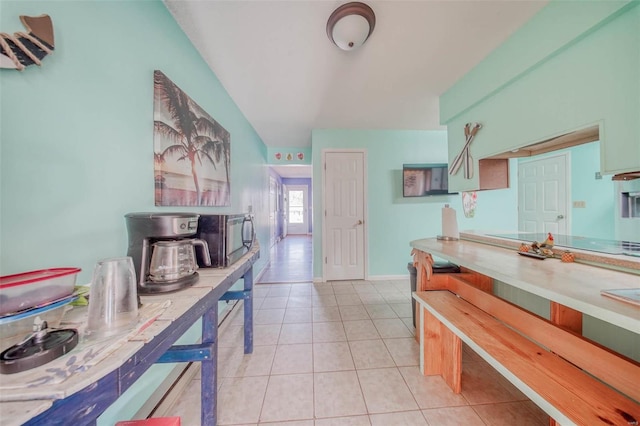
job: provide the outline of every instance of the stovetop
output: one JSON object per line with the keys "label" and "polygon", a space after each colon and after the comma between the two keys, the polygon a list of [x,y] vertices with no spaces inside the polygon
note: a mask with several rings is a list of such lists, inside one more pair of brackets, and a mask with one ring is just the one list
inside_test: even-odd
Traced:
{"label": "stovetop", "polygon": [[[573,236],[558,234],[553,234],[554,240],[554,245],[563,247],[617,255],[623,255],[640,256],[640,242],[601,239],[588,237]],[[532,233],[518,232],[520,233],[498,234],[487,234],[491,236],[528,242],[538,241],[541,244],[547,237],[547,233]]]}

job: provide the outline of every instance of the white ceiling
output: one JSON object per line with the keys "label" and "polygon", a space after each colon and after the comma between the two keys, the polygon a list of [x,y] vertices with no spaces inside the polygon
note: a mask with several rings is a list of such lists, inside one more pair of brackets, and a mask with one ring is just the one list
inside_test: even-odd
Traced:
{"label": "white ceiling", "polygon": [[272,165],[269,167],[282,177],[289,178],[308,178],[312,176],[312,165]]}
{"label": "white ceiling", "polygon": [[267,146],[274,147],[308,147],[311,143],[311,130],[321,128],[419,130],[444,129],[439,123],[438,97],[544,6],[548,1],[490,0],[460,0],[366,1],[376,14],[375,30],[367,42],[357,50],[344,52],[332,44],[326,34],[326,22],[332,11],[347,1],[321,0],[256,1],[184,0],[165,0],[166,6]]}

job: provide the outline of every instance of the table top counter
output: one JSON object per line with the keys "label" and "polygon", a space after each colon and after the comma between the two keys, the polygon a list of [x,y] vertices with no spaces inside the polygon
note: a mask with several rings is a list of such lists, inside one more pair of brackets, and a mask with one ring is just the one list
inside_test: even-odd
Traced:
{"label": "table top counter", "polygon": [[429,238],[411,241],[411,247],[444,259],[510,285],[636,333],[640,333],[640,306],[603,296],[600,290],[611,289],[631,289],[640,287],[640,276],[632,273],[617,271],[583,263],[563,263],[559,259],[551,258],[542,260],[518,255],[517,249],[501,247],[495,245],[462,239],[457,241],[445,241],[434,238]]}
{"label": "table top counter", "polygon": [[[143,372],[132,372],[127,380],[122,371],[126,369],[135,370],[137,365],[153,364],[147,360],[157,358],[179,337],[236,282],[250,268],[259,256],[259,248],[257,244],[237,262],[225,269],[198,269],[199,281],[191,287],[172,293],[145,296],[141,295],[142,304],[138,325],[128,333],[98,342],[90,342],[82,338],[77,347],[66,355],[37,368],[19,373],[0,376],[0,413],[4,419],[11,419],[11,424],[21,424],[49,409],[55,401],[65,399],[96,383],[111,380],[118,381],[118,387],[128,388]],[[86,323],[87,311],[86,307],[75,307],[63,317],[61,328],[77,328],[80,335]]]}

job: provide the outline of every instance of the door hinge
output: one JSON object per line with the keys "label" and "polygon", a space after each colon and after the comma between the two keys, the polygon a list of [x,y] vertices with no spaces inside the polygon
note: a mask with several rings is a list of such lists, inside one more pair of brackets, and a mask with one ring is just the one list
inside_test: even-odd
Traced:
{"label": "door hinge", "polygon": [[327,264],[327,258],[325,255],[325,264]]}

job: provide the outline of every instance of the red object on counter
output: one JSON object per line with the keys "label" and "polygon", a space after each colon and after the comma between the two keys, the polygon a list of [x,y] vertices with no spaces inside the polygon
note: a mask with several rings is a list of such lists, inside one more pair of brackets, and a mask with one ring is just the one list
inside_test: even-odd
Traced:
{"label": "red object on counter", "polygon": [[51,268],[4,276],[0,276],[0,315],[7,315],[40,306],[46,303],[69,296],[73,293],[77,275],[82,269],[74,267],[67,268]]}
{"label": "red object on counter", "polygon": [[77,274],[82,269],[73,267],[74,268],[52,268],[4,276],[0,277],[0,287],[1,289],[28,284],[61,277],[73,274]]}
{"label": "red object on counter", "polygon": [[180,426],[181,422],[180,417],[165,417],[161,418],[153,418],[141,420],[137,420],[125,421],[117,422],[115,426]]}

